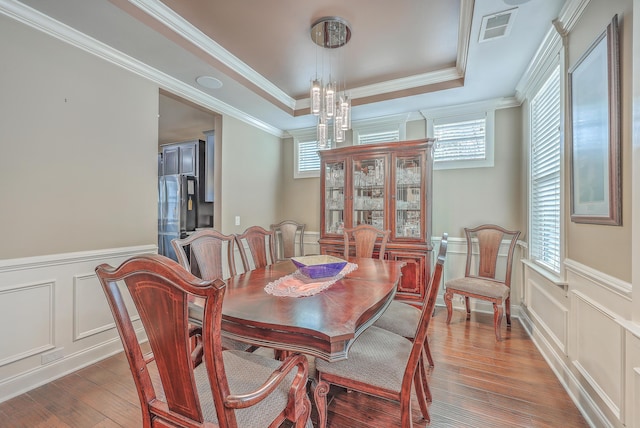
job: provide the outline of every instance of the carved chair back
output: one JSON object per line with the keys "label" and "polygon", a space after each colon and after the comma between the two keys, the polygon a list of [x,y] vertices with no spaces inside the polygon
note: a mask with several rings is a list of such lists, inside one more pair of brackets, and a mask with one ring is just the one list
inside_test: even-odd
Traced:
{"label": "carved chair back", "polygon": [[178,262],[186,269],[193,273],[194,275],[206,280],[219,279],[226,279],[236,274],[235,257],[235,237],[232,235],[225,235],[213,229],[203,229],[195,232],[186,238],[180,239],[175,239],[171,242],[178,258]]}
{"label": "carved chair back", "polygon": [[304,236],[305,224],[300,223],[290,220],[286,220],[276,224],[271,224],[270,229],[275,232],[275,237],[276,255],[278,260],[283,260],[298,256],[304,256]]}
{"label": "carved chair back", "polygon": [[249,271],[258,268],[266,266],[276,261],[274,240],[275,232],[266,230],[259,226],[253,226],[248,228],[241,234],[235,235],[236,242],[240,253],[243,265],[245,271]]}
{"label": "carved chair back", "polygon": [[[472,228],[464,228],[467,245],[467,252],[465,272],[466,277],[476,277],[495,280],[503,283],[510,288],[511,278],[512,264],[514,252],[520,232],[508,230],[496,225],[487,224]],[[506,247],[506,251],[500,251]]]}
{"label": "carved chair back", "polygon": [[345,228],[343,232],[344,236],[344,256],[346,260],[351,253],[350,250],[350,242],[354,243],[356,257],[373,258],[375,254],[375,246],[379,240],[378,253],[378,259],[384,259],[386,249],[386,245],[390,234],[389,230],[382,231],[371,225],[359,225],[354,228]]}

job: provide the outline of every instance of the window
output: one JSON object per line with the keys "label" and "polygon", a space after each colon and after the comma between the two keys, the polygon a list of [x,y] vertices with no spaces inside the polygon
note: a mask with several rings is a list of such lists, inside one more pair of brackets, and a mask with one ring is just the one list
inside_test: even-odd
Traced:
{"label": "window", "polygon": [[560,274],[560,222],[561,218],[560,207],[561,125],[560,74],[557,65],[550,75],[532,99],[531,104],[531,135],[530,160],[531,164],[530,191],[530,256],[533,261],[555,273]]}
{"label": "window", "polygon": [[481,118],[467,119],[453,122],[434,120],[434,136],[437,140],[434,156],[434,162],[462,161],[469,160],[486,160],[486,117]]}
{"label": "window", "polygon": [[386,142],[395,142],[400,141],[399,136],[399,131],[396,129],[393,130],[364,133],[358,133],[358,145],[379,143]]}
{"label": "window", "polygon": [[[297,167],[296,169],[298,178],[307,174],[316,172],[319,173],[320,167],[320,159],[317,152],[317,141],[305,141],[297,143],[297,159],[296,163]],[[316,177],[316,174],[312,175]]]}
{"label": "window", "polygon": [[436,138],[434,154],[434,169],[474,168],[481,167],[494,167],[494,120],[495,112],[494,108],[487,109],[486,104],[480,112],[477,105],[475,112],[471,111],[474,107],[458,107],[457,110],[463,110],[464,113],[446,112],[426,112],[427,122],[427,135]]}
{"label": "window", "polygon": [[396,116],[360,121],[353,124],[353,145],[371,144],[387,142],[395,142],[405,140],[407,115]]}
{"label": "window", "polygon": [[[303,131],[289,132],[294,138],[294,178],[308,178],[320,176],[320,159],[318,155],[316,132],[316,128],[311,128]],[[329,141],[329,148],[332,146]]]}

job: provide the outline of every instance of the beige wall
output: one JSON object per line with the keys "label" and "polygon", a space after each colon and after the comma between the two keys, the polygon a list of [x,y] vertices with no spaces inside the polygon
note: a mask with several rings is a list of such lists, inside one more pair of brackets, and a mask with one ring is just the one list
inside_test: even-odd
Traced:
{"label": "beige wall", "polygon": [[4,16],[0,16],[0,94],[0,141],[2,148],[0,159],[0,191],[2,206],[0,217],[0,234],[4,243],[0,248],[0,259],[12,258],[157,243],[157,158],[157,138],[158,90],[156,86],[107,62],[27,27]]}
{"label": "beige wall", "polygon": [[[606,2],[602,1],[591,1],[575,27],[570,33],[568,50],[569,68],[574,65],[591,44],[606,27],[616,13],[618,14],[620,35],[621,107],[622,199],[622,226],[611,226],[579,224],[570,221],[567,214],[567,257],[578,262],[625,281],[631,280],[631,134],[632,36],[632,6],[630,0],[611,0]],[[566,213],[570,213],[570,168],[567,162],[565,170]],[[566,141],[568,154],[570,149],[570,141]]]}
{"label": "beige wall", "polygon": [[[221,141],[222,166],[221,177],[221,197],[217,199],[220,206],[220,221],[216,223],[224,234],[241,233],[249,226],[258,225],[268,229],[270,224],[278,220],[279,207],[281,203],[282,149],[281,139],[226,115],[222,120]],[[235,226],[235,216],[240,216],[240,226]]]}
{"label": "beige wall", "polygon": [[524,234],[526,229],[521,208],[523,195],[521,189],[521,160],[522,153],[520,115],[520,108],[514,108],[495,110],[495,150],[494,167],[442,170],[434,170],[433,189],[433,236],[439,236],[444,232],[448,232],[450,237],[464,237],[463,227],[471,227],[485,223],[497,224],[506,228],[519,230]]}
{"label": "beige wall", "polygon": [[281,179],[281,193],[282,203],[279,207],[278,214],[279,221],[287,219],[306,224],[305,231],[320,232],[320,183],[319,178],[306,178],[294,179],[294,147],[292,138],[288,138],[283,141],[282,165],[283,171]]}

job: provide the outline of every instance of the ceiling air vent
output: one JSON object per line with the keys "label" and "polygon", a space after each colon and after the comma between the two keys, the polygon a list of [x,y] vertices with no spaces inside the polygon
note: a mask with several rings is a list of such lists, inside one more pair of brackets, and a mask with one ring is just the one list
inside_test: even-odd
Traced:
{"label": "ceiling air vent", "polygon": [[479,42],[483,42],[503,37],[508,35],[511,29],[517,10],[516,8],[515,8],[483,17],[481,26]]}

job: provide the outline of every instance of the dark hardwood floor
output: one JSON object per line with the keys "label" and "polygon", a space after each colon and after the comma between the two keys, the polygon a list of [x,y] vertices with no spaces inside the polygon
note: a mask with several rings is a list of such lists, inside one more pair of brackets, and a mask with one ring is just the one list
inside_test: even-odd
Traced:
{"label": "dark hardwood floor", "polygon": [[[430,425],[421,419],[417,403],[414,407],[414,427],[587,427],[587,424],[516,318],[510,331],[503,330],[503,341],[496,344],[491,314],[474,314],[470,322],[465,322],[463,312],[455,312],[451,325],[445,325],[446,311],[438,307],[430,328],[430,343],[436,366],[431,371],[430,378],[433,400],[429,407],[432,419]],[[0,404],[0,427],[140,427],[141,419],[137,395],[125,357],[121,353]],[[330,394],[328,425],[332,428],[386,428],[400,426],[399,408],[392,402],[333,388]],[[313,420],[318,421],[314,411]]]}

